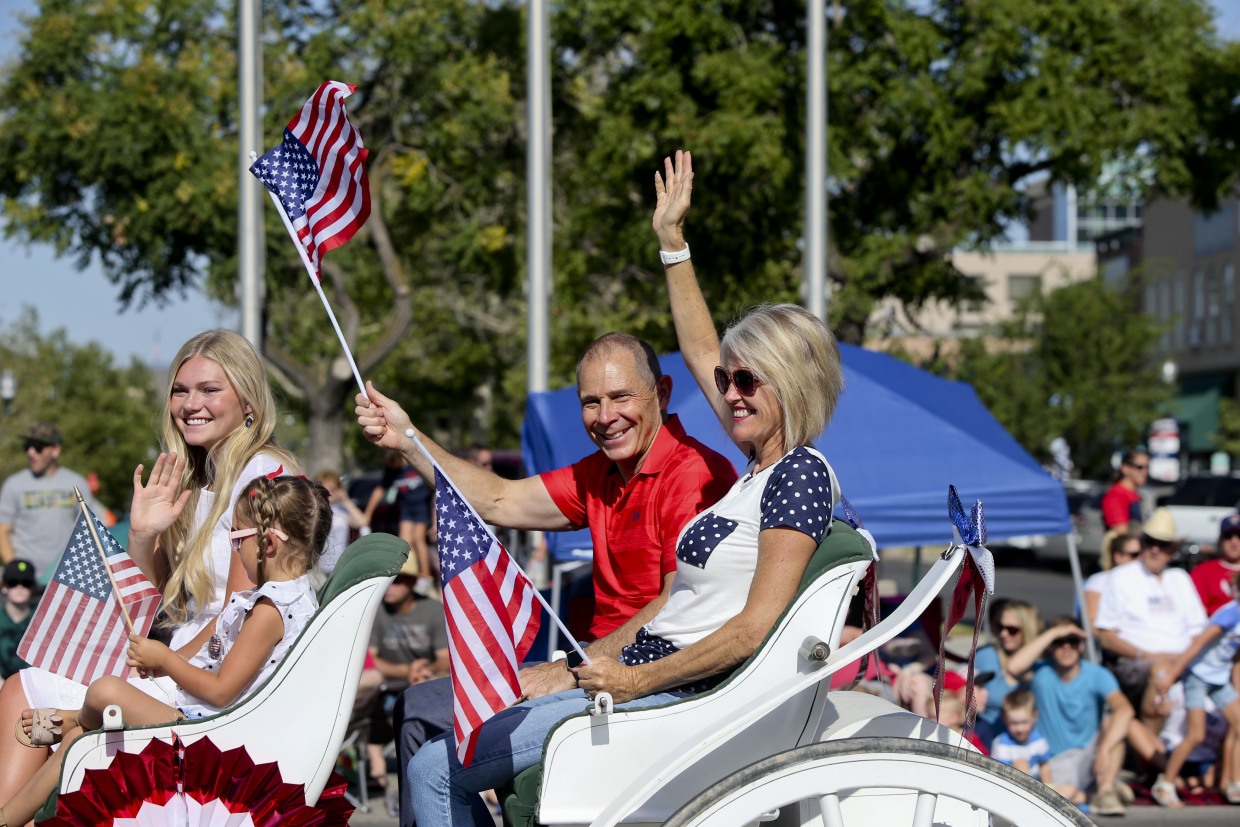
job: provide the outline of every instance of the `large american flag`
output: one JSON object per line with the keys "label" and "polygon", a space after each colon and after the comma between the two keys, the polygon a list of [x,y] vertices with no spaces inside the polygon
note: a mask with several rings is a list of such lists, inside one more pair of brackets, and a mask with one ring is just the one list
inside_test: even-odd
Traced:
{"label": "large american flag", "polygon": [[[120,545],[87,507],[83,506],[72,535],[45,593],[18,647],[18,655],[28,663],[85,685],[105,675],[127,676],[126,656],[130,632],[122,616],[120,605],[122,600],[133,623],[134,633],[145,636],[149,631],[161,601],[161,594],[146,578]],[[88,518],[93,522],[112,574],[111,579],[87,523]]]}
{"label": "large american flag", "polygon": [[522,695],[516,670],[531,646],[539,626],[539,615],[534,604],[534,587],[493,534],[461,496],[451,481],[436,467],[438,549],[449,643],[454,705],[454,725],[458,758],[465,767],[472,762],[476,731],[488,718],[509,706]]}
{"label": "large american flag", "polygon": [[249,170],[280,200],[317,276],[322,254],[349,241],[370,215],[370,196],[364,161],[368,154],[359,131],[348,120],[343,101],[357,87],[336,81],[325,81],[286,127],[282,143],[256,160]]}

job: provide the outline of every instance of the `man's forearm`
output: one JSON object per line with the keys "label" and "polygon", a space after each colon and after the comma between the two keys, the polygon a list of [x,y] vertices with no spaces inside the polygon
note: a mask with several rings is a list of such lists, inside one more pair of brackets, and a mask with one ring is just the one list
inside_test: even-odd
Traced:
{"label": "man's forearm", "polygon": [[0,563],[8,563],[15,559],[15,553],[11,543],[11,526],[7,524],[0,524]]}

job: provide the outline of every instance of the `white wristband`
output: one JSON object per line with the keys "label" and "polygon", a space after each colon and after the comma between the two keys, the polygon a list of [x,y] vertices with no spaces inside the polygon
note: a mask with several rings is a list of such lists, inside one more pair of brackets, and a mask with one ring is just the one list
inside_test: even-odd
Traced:
{"label": "white wristband", "polygon": [[687,244],[682,250],[671,252],[660,250],[659,254],[663,265],[670,265],[685,261],[691,258],[690,249]]}

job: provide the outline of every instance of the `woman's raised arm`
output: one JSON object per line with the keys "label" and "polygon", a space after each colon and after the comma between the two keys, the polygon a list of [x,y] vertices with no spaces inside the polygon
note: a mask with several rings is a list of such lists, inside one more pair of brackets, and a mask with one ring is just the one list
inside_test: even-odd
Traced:
{"label": "woman's raised arm", "polygon": [[[720,364],[720,347],[718,335],[698,282],[691,259],[686,259],[665,265],[669,301],[680,350],[687,366],[729,434],[733,419],[715,386],[713,375],[715,367]],[[662,253],[675,253],[688,250],[683,233],[684,219],[690,207],[693,177],[691,153],[677,150],[674,160],[666,157],[664,174],[655,173],[656,207],[652,222]]]}

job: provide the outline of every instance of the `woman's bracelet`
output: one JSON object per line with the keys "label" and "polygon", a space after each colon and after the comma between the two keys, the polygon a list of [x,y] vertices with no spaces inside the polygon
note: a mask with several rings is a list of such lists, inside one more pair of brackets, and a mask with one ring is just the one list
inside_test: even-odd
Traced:
{"label": "woman's bracelet", "polygon": [[669,252],[661,250],[659,254],[662,262],[666,266],[689,260],[691,256],[688,244],[681,250],[673,252]]}

